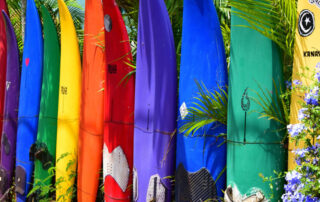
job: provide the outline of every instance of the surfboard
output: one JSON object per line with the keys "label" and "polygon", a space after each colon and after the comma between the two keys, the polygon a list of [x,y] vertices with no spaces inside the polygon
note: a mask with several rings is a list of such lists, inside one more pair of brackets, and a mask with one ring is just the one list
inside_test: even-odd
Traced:
{"label": "surfboard", "polygon": [[81,94],[81,64],[80,55],[77,37],[75,29],[71,15],[66,5],[63,0],[58,0],[61,31],[61,47],[60,70],[59,99],[58,104],[57,144],[56,149],[56,201],[71,201],[72,198],[76,173],[78,149],[79,123]]}
{"label": "surfboard", "polygon": [[[6,28],[7,50],[7,61],[6,80],[4,110],[4,115],[2,135],[1,144],[1,154],[0,177],[0,197],[5,197],[9,188],[10,188],[13,182],[14,166],[15,160],[16,144],[16,140],[18,120],[19,95],[20,81],[20,69],[19,52],[15,34],[14,29],[8,16],[5,11],[1,11],[4,18]],[[7,197],[2,199],[7,200]]]}
{"label": "surfboard", "polygon": [[[54,167],[55,163],[56,140],[57,130],[57,118],[58,108],[60,65],[60,51],[59,42],[55,25],[48,10],[43,6],[41,6],[41,10],[43,22],[44,48],[43,75],[43,79],[41,93],[40,109],[39,118],[37,140],[33,147],[35,163],[34,180],[34,185],[48,186],[52,185],[53,175],[48,172],[50,168]],[[37,199],[40,200],[39,195],[35,195]]]}
{"label": "surfboard", "polygon": [[95,202],[99,185],[100,172],[102,161],[103,140],[104,110],[104,93],[106,60],[105,51],[105,40],[104,27],[103,8],[101,0],[87,0],[85,7],[84,43],[83,56],[82,91],[82,96],[80,122],[79,151],[77,191],[78,197],[78,201],[91,202],[89,201]]}
{"label": "surfboard", "polygon": [[[319,63],[319,59],[320,55],[312,56],[318,49],[317,46],[318,37],[320,33],[320,28],[319,30],[320,22],[316,19],[320,19],[319,6],[317,2],[310,3],[310,1],[305,1],[299,0],[297,6],[297,21],[298,19],[295,37],[294,60],[292,77],[292,81],[298,80],[302,82],[303,85],[307,86],[311,86],[315,81],[313,74],[314,74],[316,65]],[[290,124],[295,124],[299,123],[298,116],[299,111],[301,108],[300,104],[303,100],[304,93],[295,91],[293,91],[291,99],[290,116]],[[295,154],[290,151],[295,150],[304,146],[302,142],[298,145],[289,139],[288,166],[288,170],[294,169],[296,165],[295,160]],[[304,20],[310,19],[308,23]]]}
{"label": "surfboard", "polygon": [[[0,125],[0,138],[1,138],[3,127],[3,120],[2,122],[4,115],[4,106],[5,94],[6,78],[7,58],[7,47],[6,30],[6,26],[3,18],[1,16],[0,23],[0,120],[1,118]],[[0,11],[4,10],[9,16],[6,0],[0,0]]]}
{"label": "surfboard", "polygon": [[40,18],[34,0],[27,0],[26,15],[26,23],[22,66],[20,90],[20,97],[18,117],[18,129],[17,133],[16,156],[15,182],[16,186],[15,190],[17,199],[17,201],[25,201],[27,195],[29,191],[31,182],[34,165],[33,159],[33,155],[30,151],[32,145],[36,142],[37,134],[40,103],[42,79],[43,63],[43,42]]}
{"label": "surfboard", "polygon": [[280,200],[283,189],[283,182],[281,179],[273,181],[273,198],[270,199],[271,190],[268,183],[264,182],[259,175],[261,174],[266,177],[274,177],[274,171],[281,172],[285,171],[286,167],[286,150],[281,143],[284,134],[278,130],[282,128],[277,122],[263,118],[259,118],[260,114],[253,112],[263,110],[258,104],[254,102],[253,98],[258,98],[254,91],[261,94],[260,85],[263,90],[267,90],[275,95],[275,87],[272,82],[276,82],[278,88],[282,83],[282,66],[279,48],[273,42],[252,29],[242,27],[248,23],[235,14],[231,15],[231,54],[230,58],[231,64],[229,72],[229,90],[228,121],[227,132],[228,136],[227,153],[227,185],[232,186],[226,192],[228,197],[232,199],[232,193],[240,193],[243,198],[250,197],[258,197],[263,196],[272,201],[276,201]]}
{"label": "surfboard", "polygon": [[136,73],[135,115],[134,142],[134,162],[133,185],[133,200],[141,202],[144,201],[171,201],[171,193],[172,189],[170,177],[174,176],[175,164],[175,146],[177,95],[177,81],[176,58],[175,48],[171,24],[165,4],[163,0],[141,0],[140,3],[138,27],[137,64]]}
{"label": "surfboard", "polygon": [[130,65],[132,61],[131,49],[126,27],[119,9],[115,0],[103,0],[104,10],[104,14],[106,38],[106,58],[107,58],[105,91],[104,134],[103,169],[105,197],[105,201],[131,201],[132,189],[133,144],[134,110],[134,104],[135,82],[134,76],[126,77],[133,69]]}
{"label": "surfboard", "polygon": [[[194,98],[198,96],[199,90],[197,86],[196,81],[203,85],[210,91],[220,91],[219,87],[226,87],[228,80],[226,60],[224,45],[217,14],[214,6],[212,0],[185,0],[184,3],[182,41],[179,92],[179,103],[177,145],[176,164],[177,168],[176,175],[176,187],[175,191],[176,197],[176,201],[195,201],[216,200],[224,195],[222,190],[225,190],[225,185],[226,175],[225,171],[226,163],[226,144],[220,145],[224,142],[224,138],[219,135],[226,134],[226,126],[218,123],[213,123],[198,131],[194,135],[187,136],[178,129],[189,120],[186,119],[188,107],[196,107],[193,103],[198,101]],[[207,186],[203,187],[204,182]]]}

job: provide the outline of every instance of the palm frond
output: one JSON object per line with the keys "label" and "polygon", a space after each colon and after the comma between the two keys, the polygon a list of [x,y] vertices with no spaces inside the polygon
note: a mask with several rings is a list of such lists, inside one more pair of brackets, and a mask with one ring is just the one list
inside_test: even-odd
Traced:
{"label": "palm frond", "polygon": [[199,91],[198,96],[193,98],[195,102],[192,102],[192,107],[189,107],[187,116],[183,119],[183,123],[180,128],[180,132],[185,134],[186,136],[193,135],[200,129],[211,124],[216,123],[226,125],[227,123],[227,104],[228,100],[227,87],[220,87],[216,90],[209,91],[202,82],[201,84],[197,81],[195,81]]}
{"label": "palm frond", "polygon": [[[25,5],[26,1],[7,0],[9,10],[10,18],[14,27],[15,33],[16,33],[17,41],[20,53],[20,56],[22,56],[23,48],[24,27]],[[80,49],[82,52],[83,40],[83,32],[84,14],[84,10],[79,3],[75,0],[66,0],[65,2],[69,9],[74,22],[78,37],[79,41]],[[60,35],[59,26],[59,18],[58,5],[56,0],[35,0],[38,9],[40,5],[44,5],[49,11],[53,19],[53,20],[57,27],[58,34]],[[41,12],[39,12],[39,13],[41,17]]]}
{"label": "palm frond", "polygon": [[289,108],[290,104],[288,102],[287,98],[283,96],[285,93],[281,85],[277,85],[277,84],[274,80],[273,83],[273,92],[271,92],[267,89],[263,89],[258,83],[259,92],[251,89],[254,93],[255,97],[252,98],[254,102],[260,106],[262,110],[263,111],[251,111],[260,114],[260,118],[266,118],[269,120],[273,120],[281,124],[282,125],[282,129],[285,129],[289,122]]}
{"label": "palm frond", "polygon": [[293,57],[294,41],[295,37],[296,17],[296,0],[258,0],[260,1],[252,0],[230,0],[230,5],[235,9],[231,12],[236,15],[247,21],[249,25],[244,25],[244,26],[255,30],[275,42],[283,51],[287,55],[291,58]]}

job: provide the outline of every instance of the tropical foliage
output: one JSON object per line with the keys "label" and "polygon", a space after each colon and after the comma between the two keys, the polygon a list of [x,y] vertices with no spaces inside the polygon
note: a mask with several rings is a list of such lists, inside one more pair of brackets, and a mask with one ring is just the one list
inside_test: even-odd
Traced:
{"label": "tropical foliage", "polygon": [[202,82],[201,84],[197,81],[195,81],[197,86],[199,90],[198,95],[194,97],[194,101],[191,106],[187,110],[188,114],[183,120],[184,124],[180,128],[180,132],[185,134],[186,136],[193,135],[199,130],[205,126],[214,124],[216,122],[225,125],[227,124],[227,108],[228,96],[226,87],[220,87],[216,90],[213,91],[206,88],[206,87]]}
{"label": "tropical foliage", "polygon": [[[283,64],[284,76],[286,80],[290,80],[292,72],[294,43],[295,37],[296,13],[296,0],[263,0],[259,1],[253,0],[219,0],[221,1],[215,0],[215,4],[220,21],[222,33],[224,40],[228,64],[229,64],[230,46],[230,13],[238,16],[246,21],[247,25],[241,26],[245,29],[253,29],[270,39],[281,48],[283,55]],[[281,83],[274,82],[275,95],[270,93],[268,90],[261,87],[259,92],[255,91],[254,94],[253,100],[261,107],[262,111],[254,111],[260,114],[260,118],[265,118],[274,120],[280,123],[283,127],[278,130],[284,130],[289,121],[289,116],[291,89],[287,88],[288,89],[283,88]],[[196,124],[198,129],[215,121],[215,119],[210,118],[205,112],[201,113],[197,112],[194,110],[190,110],[189,116],[193,116],[193,120],[197,120],[200,122],[191,121],[190,123],[186,123],[181,129],[184,131],[188,131],[186,127],[192,127],[192,124]],[[223,98],[217,95],[219,99],[212,99],[209,108],[214,109],[219,102]],[[204,102],[202,95],[201,97],[195,98]],[[218,117],[221,116],[215,113],[214,116]],[[200,87],[198,91],[202,91]],[[227,110],[227,106],[223,109]],[[233,8],[231,12],[231,7]]]}
{"label": "tropical foliage", "polygon": [[[9,10],[10,18],[14,27],[15,31],[20,52],[20,56],[22,56],[25,21],[25,15],[26,1],[24,0],[20,1],[16,0],[7,0]],[[83,30],[84,14],[84,10],[76,0],[65,0],[67,5],[73,18],[77,33],[81,50],[82,50],[83,38]],[[56,0],[35,0],[38,8],[40,8],[40,5],[44,5],[48,9],[51,14],[56,25],[59,29],[59,18],[58,5]],[[58,28],[58,34],[60,31]],[[42,14],[39,12],[40,16]]]}

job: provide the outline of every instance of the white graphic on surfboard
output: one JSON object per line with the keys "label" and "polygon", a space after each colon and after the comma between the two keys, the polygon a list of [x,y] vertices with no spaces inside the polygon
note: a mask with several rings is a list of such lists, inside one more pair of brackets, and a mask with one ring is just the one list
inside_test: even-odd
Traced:
{"label": "white graphic on surfboard", "polygon": [[179,111],[180,109],[180,115],[182,120],[184,120],[187,115],[188,115],[188,111],[187,106],[185,102],[183,102],[182,105],[181,104]]}
{"label": "white graphic on surfboard", "polygon": [[121,147],[119,146],[112,151],[112,153],[109,153],[109,151],[106,145],[107,144],[104,144],[103,157],[103,174],[104,180],[107,176],[111,176],[117,183],[123,192],[125,192],[128,184],[130,171],[128,163],[125,155]]}
{"label": "white graphic on surfboard", "polygon": [[298,30],[300,35],[304,37],[306,37],[312,34],[314,30],[315,26],[314,25],[315,21],[314,14],[310,11],[306,9],[302,11],[301,12],[299,16]]}
{"label": "white graphic on surfboard", "polygon": [[161,202],[165,202],[166,190],[165,186],[161,183],[161,179],[159,175],[157,174],[150,177],[149,184],[148,188],[146,201],[152,201]]}
{"label": "white graphic on surfboard", "polygon": [[8,91],[11,85],[11,82],[10,81],[6,81],[6,90]]}

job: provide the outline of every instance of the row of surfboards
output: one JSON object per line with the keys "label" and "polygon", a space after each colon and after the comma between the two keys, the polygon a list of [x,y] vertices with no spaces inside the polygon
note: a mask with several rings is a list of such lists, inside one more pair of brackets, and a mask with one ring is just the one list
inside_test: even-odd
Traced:
{"label": "row of surfboards", "polygon": [[[280,53],[276,45],[255,31],[235,25],[246,25],[245,21],[232,14],[230,73],[228,77],[224,47],[218,18],[212,0],[184,0],[183,29],[179,89],[177,93],[176,53],[170,20],[163,0],[140,0],[139,17],[136,77],[125,77],[133,70],[130,64],[132,59],[127,31],[120,12],[114,0],[86,0],[85,12],[84,43],[82,70],[76,33],[71,16],[63,0],[58,0],[61,31],[61,51],[55,25],[45,7],[41,6],[42,26],[34,0],[27,0],[26,21],[21,77],[17,44],[4,0],[0,0],[0,8],[3,12],[4,20],[0,20],[0,100],[0,112],[3,116],[1,144],[0,189],[1,196],[5,198],[15,176],[15,190],[18,201],[25,201],[32,184],[51,185],[53,178],[48,171],[55,165],[56,201],[71,201],[73,185],[77,176],[77,201],[95,201],[99,184],[100,169],[103,161],[103,174],[105,201],[170,201],[173,189],[171,176],[175,176],[175,201],[202,201],[222,197],[227,184],[233,187],[226,190],[226,200],[237,200],[238,194],[263,200],[272,193],[274,202],[279,199],[283,190],[283,180],[273,181],[275,187],[273,191],[259,177],[260,172],[265,176],[272,176],[274,171],[284,171],[286,167],[286,150],[281,143],[284,133],[278,132],[279,124],[273,121],[258,118],[258,114],[247,112],[261,109],[250,98],[250,89],[258,91],[260,86],[274,92],[273,80],[280,83],[282,78]],[[219,86],[229,85],[228,126],[213,123],[199,131],[191,137],[184,136],[179,129],[188,113],[188,108],[193,106],[198,90],[195,80],[201,81],[209,90],[218,90]],[[299,0],[299,12],[306,6],[312,12],[317,6]],[[227,144],[220,145],[224,140],[219,134],[228,132]],[[297,40],[307,40],[312,34]],[[309,60],[309,58],[300,58],[299,62]],[[299,70],[296,62],[294,73]],[[295,51],[298,56],[303,52]]]}

